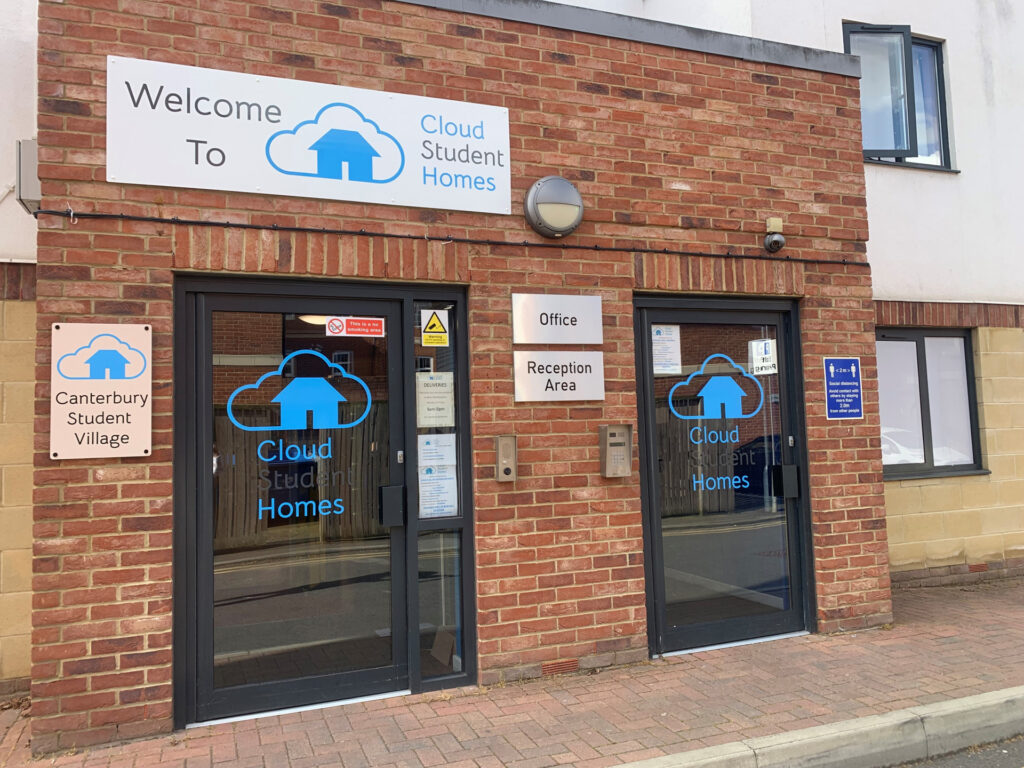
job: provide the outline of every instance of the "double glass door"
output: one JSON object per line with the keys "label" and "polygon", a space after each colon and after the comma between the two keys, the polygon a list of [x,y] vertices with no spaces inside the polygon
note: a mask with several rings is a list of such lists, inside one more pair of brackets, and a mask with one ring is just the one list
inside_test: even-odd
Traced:
{"label": "double glass door", "polygon": [[796,365],[790,312],[677,309],[661,299],[637,310],[645,479],[645,518],[648,550],[649,614],[652,653],[662,653],[784,633],[805,628],[803,533],[801,522],[801,440],[794,387]]}

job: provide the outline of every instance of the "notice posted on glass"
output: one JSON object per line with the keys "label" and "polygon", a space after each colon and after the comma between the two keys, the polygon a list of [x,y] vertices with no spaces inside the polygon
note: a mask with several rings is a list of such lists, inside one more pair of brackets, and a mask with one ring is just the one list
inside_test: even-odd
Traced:
{"label": "notice posted on glass", "polygon": [[454,517],[459,514],[458,497],[456,434],[444,434],[418,435],[418,444],[419,516],[423,518]]}
{"label": "notice posted on glass", "polygon": [[680,343],[680,325],[651,325],[651,342],[653,373],[657,375],[678,375],[682,373],[682,367]]}

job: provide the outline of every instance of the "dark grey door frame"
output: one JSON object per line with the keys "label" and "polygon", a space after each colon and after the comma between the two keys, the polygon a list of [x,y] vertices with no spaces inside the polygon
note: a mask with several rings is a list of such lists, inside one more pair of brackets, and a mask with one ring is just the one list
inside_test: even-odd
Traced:
{"label": "dark grey door frame", "polygon": [[[636,348],[639,442],[649,651],[652,656],[685,648],[668,647],[662,616],[665,598],[662,574],[661,530],[656,477],[657,455],[653,434],[654,404],[650,398],[652,365],[649,330],[652,319],[681,324],[748,323],[768,322],[777,326],[779,343],[784,345],[785,363],[781,381],[786,389],[784,406],[788,433],[794,437],[795,444],[788,448],[790,460],[799,466],[799,498],[789,502],[788,518],[791,524],[790,579],[797,593],[794,605],[799,614],[799,626],[767,623],[763,636],[804,629],[812,631],[816,628],[816,615],[806,439],[801,348],[797,302],[786,300],[703,299],[698,298],[637,295],[634,300],[634,325]],[[699,632],[686,648],[717,644],[731,640]]]}
{"label": "dark grey door frame", "polygon": [[[415,692],[472,683],[477,675],[474,550],[471,481],[472,469],[468,375],[468,331],[465,290],[458,287],[385,285],[322,280],[302,280],[182,275],[175,280],[174,351],[175,404],[174,409],[174,715],[175,727],[229,714],[234,700],[223,713],[206,711],[199,694],[203,670],[199,668],[202,616],[196,599],[200,593],[200,566],[212,552],[212,541],[204,545],[198,529],[197,504],[209,504],[209,479],[198,469],[203,465],[205,411],[210,401],[205,371],[212,344],[209,301],[229,307],[276,311],[289,302],[301,301],[304,310],[316,303],[332,301],[393,308],[398,333],[389,334],[389,382],[398,411],[404,412],[404,427],[392,439],[405,450],[405,466],[395,466],[392,449],[392,476],[406,486],[406,525],[392,532],[393,559],[403,577],[393,584],[394,626],[406,629],[395,643],[395,674],[370,673],[360,682],[369,693],[408,688]],[[465,469],[459,491],[459,519],[419,520],[417,516],[416,469],[415,372],[413,338],[413,301],[443,301],[455,304],[454,321],[461,332],[453,335],[459,395],[457,399],[459,464]],[[452,529],[460,533],[463,648],[464,670],[458,673],[423,681],[419,661],[418,553],[416,545],[420,532]],[[345,689],[333,694],[329,685],[318,695],[316,683],[309,679],[287,682],[275,688],[266,702],[246,708],[253,712],[349,697]]]}

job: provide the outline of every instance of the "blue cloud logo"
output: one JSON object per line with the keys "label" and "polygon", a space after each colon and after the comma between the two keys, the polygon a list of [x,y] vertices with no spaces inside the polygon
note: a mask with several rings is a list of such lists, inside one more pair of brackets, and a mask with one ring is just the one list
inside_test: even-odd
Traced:
{"label": "blue cloud logo", "polygon": [[[362,422],[369,413],[372,402],[371,393],[365,382],[315,350],[300,350],[285,356],[278,368],[263,375],[254,383],[241,386],[232,392],[227,403],[227,415],[235,426],[244,431],[303,430],[311,424],[313,429],[330,429],[351,428]],[[235,411],[235,400],[244,393],[256,394],[264,385],[277,394],[268,401],[278,404],[280,418],[276,425],[253,425],[245,423]],[[350,399],[326,376],[306,375],[308,368],[325,371],[329,377],[340,377],[339,385],[353,395],[365,396],[365,406],[354,420],[342,421],[339,416],[339,406]],[[303,373],[292,376],[286,384],[283,377],[287,367]],[[266,405],[268,398],[264,397],[259,405]]]}
{"label": "blue cloud logo", "polygon": [[69,380],[127,380],[136,379],[144,373],[147,367],[146,355],[111,333],[102,333],[92,338],[88,344],[60,357],[57,362],[57,371],[60,376]]}
{"label": "blue cloud logo", "polygon": [[273,168],[284,174],[353,182],[384,184],[392,181],[400,175],[405,165],[404,151],[395,137],[381,129],[377,123],[364,116],[357,108],[345,103],[332,103],[322,108],[313,119],[299,123],[295,128],[277,132],[268,139],[265,150],[268,161]]}
{"label": "blue cloud logo", "polygon": [[[763,405],[764,393],[759,381],[725,354],[715,353],[706,358],[699,369],[672,387],[668,395],[668,404],[673,415],[682,420],[715,419],[730,418],[743,419],[750,418],[759,413]],[[688,387],[698,377],[708,377],[699,392],[690,394],[691,399],[695,395],[702,399],[701,412],[696,415],[686,415],[679,413],[674,404],[674,399],[679,389]],[[718,359],[720,368],[723,360],[729,367],[724,373],[714,370],[710,372],[706,370],[711,362]],[[743,401],[756,395],[757,405],[751,412],[745,412]]]}

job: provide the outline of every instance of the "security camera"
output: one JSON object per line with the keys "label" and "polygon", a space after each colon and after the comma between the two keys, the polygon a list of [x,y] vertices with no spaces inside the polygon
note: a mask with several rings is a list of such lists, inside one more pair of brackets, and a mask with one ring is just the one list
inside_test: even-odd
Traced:
{"label": "security camera", "polygon": [[786,242],[785,237],[779,233],[769,233],[764,240],[764,247],[767,252],[772,253],[777,253],[785,246]]}

